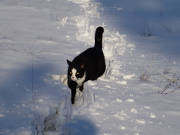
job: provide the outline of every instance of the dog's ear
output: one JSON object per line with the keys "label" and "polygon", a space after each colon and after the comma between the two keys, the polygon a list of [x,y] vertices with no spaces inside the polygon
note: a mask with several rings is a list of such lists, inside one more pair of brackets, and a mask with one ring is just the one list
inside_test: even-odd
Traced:
{"label": "dog's ear", "polygon": [[67,63],[69,66],[73,63],[72,62],[67,59]]}
{"label": "dog's ear", "polygon": [[84,69],[84,64],[81,64],[80,68],[83,69]]}

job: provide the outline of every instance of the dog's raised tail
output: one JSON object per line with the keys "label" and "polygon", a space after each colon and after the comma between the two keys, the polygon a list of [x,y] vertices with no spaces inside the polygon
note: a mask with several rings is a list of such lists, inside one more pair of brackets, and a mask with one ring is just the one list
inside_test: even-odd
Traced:
{"label": "dog's raised tail", "polygon": [[98,48],[102,48],[102,41],[104,29],[104,28],[100,26],[96,28],[95,37],[95,47]]}

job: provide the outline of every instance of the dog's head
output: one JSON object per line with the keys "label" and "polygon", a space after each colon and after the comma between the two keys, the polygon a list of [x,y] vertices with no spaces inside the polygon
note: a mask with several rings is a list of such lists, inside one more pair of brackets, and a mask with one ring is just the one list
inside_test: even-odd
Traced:
{"label": "dog's head", "polygon": [[68,69],[68,78],[71,79],[71,80],[76,82],[78,80],[84,77],[85,73],[84,64],[80,64],[74,63],[68,60],[67,59]]}

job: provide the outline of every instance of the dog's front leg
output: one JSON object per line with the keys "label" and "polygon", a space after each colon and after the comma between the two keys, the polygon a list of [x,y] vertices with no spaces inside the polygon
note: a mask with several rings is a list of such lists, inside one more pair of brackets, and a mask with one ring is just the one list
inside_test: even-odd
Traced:
{"label": "dog's front leg", "polygon": [[82,84],[79,88],[80,91],[83,92],[84,86],[84,84]]}
{"label": "dog's front leg", "polygon": [[71,90],[71,103],[74,104],[75,103],[75,99],[76,91],[77,83],[73,81],[68,81],[68,85]]}
{"label": "dog's front leg", "polygon": [[71,103],[74,104],[75,102],[76,89],[71,89]]}

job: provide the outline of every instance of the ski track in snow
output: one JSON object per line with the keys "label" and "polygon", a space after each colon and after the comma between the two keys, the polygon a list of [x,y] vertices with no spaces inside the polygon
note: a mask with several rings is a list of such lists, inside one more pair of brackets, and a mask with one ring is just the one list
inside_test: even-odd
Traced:
{"label": "ski track in snow", "polygon": [[[4,129],[0,126],[0,134],[5,134],[10,135],[14,134],[23,135],[37,134],[41,135],[59,135],[63,134],[72,135],[83,135],[85,132],[90,135],[117,135],[121,134],[125,135],[162,134],[166,133],[170,134],[179,132],[176,119],[179,115],[179,108],[172,108],[179,105],[178,94],[174,103],[171,99],[171,95],[163,98],[158,92],[167,82],[174,85],[173,88],[178,86],[173,81],[177,81],[178,75],[173,73],[168,69],[163,69],[167,64],[161,65],[162,70],[156,70],[159,66],[157,63],[161,60],[165,58],[158,55],[158,61],[140,52],[136,51],[135,45],[126,39],[126,36],[110,29],[102,20],[99,10],[100,6],[98,2],[87,0],[67,0],[62,3],[55,0],[48,0],[44,2],[40,0],[37,1],[24,3],[17,0],[15,3],[4,3],[8,7],[1,8],[2,12],[13,16],[19,13],[17,18],[5,18],[18,23],[22,21],[18,18],[28,20],[24,24],[20,23],[21,26],[14,27],[9,25],[13,30],[8,29],[7,33],[0,33],[0,39],[2,56],[1,63],[3,63],[1,68],[5,72],[0,72],[6,78],[0,82],[5,82],[8,77],[12,77],[8,71],[16,72],[17,71],[25,73],[18,78],[14,78],[22,81],[11,81],[12,85],[14,89],[26,94],[21,97],[23,101],[15,100],[14,98],[15,103],[11,106],[11,102],[6,106],[3,100],[0,106],[0,121],[1,125],[8,117],[12,118],[16,115],[15,121],[26,121],[16,127],[7,128],[8,122],[3,125]],[[105,74],[96,81],[90,81],[85,84],[85,89],[83,93],[78,92],[75,105],[71,106],[70,99],[70,93],[66,83],[67,80],[66,75],[57,75],[58,72],[65,74],[67,66],[65,62],[67,58],[73,59],[74,56],[94,44],[94,33],[97,26],[103,25],[105,28],[103,43],[103,50],[105,55],[107,68]],[[60,14],[58,5],[64,4],[63,11],[69,11],[68,7],[72,7],[73,11]],[[28,69],[22,71],[21,67],[29,65],[31,63]],[[28,83],[30,80],[29,75],[34,82],[34,86]],[[23,34],[27,32],[29,28],[28,38]],[[173,106],[166,109],[166,103]],[[29,18],[33,16],[37,19],[34,21]],[[147,65],[147,72],[145,67],[137,63]],[[18,61],[12,57],[14,54],[18,59]],[[38,12],[38,8],[42,8],[41,13]],[[154,63],[153,67],[149,67],[150,63]],[[34,23],[40,26],[34,28]],[[145,59],[151,60],[149,64]],[[20,37],[15,34],[17,33],[22,35]],[[58,34],[63,34],[60,38]],[[34,76],[32,76],[31,72],[34,72]],[[172,88],[168,85],[168,90]],[[25,29],[18,30],[22,27]],[[25,44],[29,44],[28,48]],[[173,64],[175,68],[177,64]],[[25,102],[23,96],[26,98]],[[46,29],[41,32],[45,27]]]}

